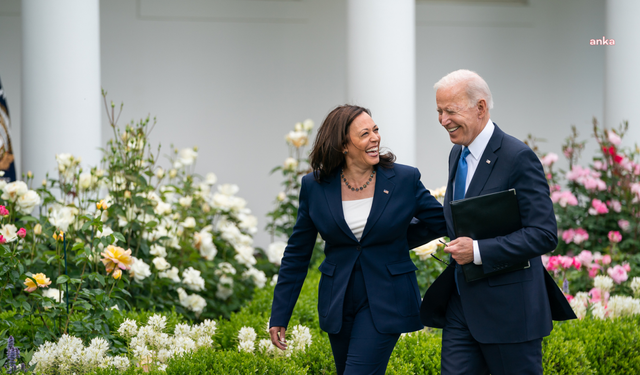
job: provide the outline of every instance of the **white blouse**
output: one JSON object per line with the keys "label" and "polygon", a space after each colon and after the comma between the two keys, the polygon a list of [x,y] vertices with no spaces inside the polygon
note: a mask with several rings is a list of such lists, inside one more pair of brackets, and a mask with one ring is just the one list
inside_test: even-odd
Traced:
{"label": "white blouse", "polygon": [[358,241],[360,241],[372,206],[373,197],[367,198],[358,200],[346,201],[342,201],[345,221]]}

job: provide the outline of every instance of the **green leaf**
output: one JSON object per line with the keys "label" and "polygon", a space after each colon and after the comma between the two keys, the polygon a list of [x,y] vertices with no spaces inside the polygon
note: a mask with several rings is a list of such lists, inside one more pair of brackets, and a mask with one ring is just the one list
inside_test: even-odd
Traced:
{"label": "green leaf", "polygon": [[60,275],[57,279],[56,283],[59,284],[64,284],[68,282],[70,278],[66,275]]}
{"label": "green leaf", "polygon": [[22,222],[26,223],[29,222],[40,222],[35,217],[31,216],[22,216],[19,221]]}
{"label": "green leaf", "polygon": [[107,285],[106,284],[104,276],[100,274],[95,274],[95,277],[98,282],[103,286]]}
{"label": "green leaf", "polygon": [[31,306],[28,302],[24,301],[23,301],[21,305],[23,309],[25,309],[27,311],[31,311]]}
{"label": "green leaf", "polygon": [[126,242],[125,238],[122,234],[118,232],[114,232],[113,235],[119,241],[124,243]]}

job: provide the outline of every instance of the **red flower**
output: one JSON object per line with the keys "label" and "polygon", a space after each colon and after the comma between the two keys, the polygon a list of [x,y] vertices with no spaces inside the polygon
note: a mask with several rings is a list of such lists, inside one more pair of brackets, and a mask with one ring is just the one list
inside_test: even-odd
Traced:
{"label": "red flower", "polygon": [[614,155],[614,162],[618,164],[623,160],[623,157],[619,155]]}

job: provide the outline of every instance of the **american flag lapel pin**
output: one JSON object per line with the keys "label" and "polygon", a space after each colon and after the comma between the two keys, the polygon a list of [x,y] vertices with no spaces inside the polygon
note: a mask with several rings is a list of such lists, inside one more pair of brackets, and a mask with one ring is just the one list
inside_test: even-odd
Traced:
{"label": "american flag lapel pin", "polygon": [[389,191],[385,189],[385,190],[382,191],[386,194],[389,194]]}
{"label": "american flag lapel pin", "polygon": [[490,164],[491,162],[488,158],[486,161],[487,164]]}

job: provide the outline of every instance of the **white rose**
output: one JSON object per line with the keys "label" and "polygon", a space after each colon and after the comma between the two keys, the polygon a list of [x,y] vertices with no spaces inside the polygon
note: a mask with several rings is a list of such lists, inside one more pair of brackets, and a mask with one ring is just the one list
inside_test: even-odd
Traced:
{"label": "white rose", "polygon": [[73,160],[73,156],[71,154],[67,153],[63,153],[61,154],[56,154],[56,160],[58,164],[58,167],[60,172],[64,172],[67,168],[71,166]]}
{"label": "white rose", "polygon": [[297,148],[298,148],[307,144],[308,142],[308,136],[306,131],[299,130],[301,131],[292,131],[287,134],[285,138],[286,142],[290,144]]}
{"label": "white rose", "polygon": [[162,246],[157,244],[153,244],[150,248],[150,254],[153,255],[157,257],[161,257],[163,258],[167,256],[167,253],[165,247]]}
{"label": "white rose", "polygon": [[257,229],[258,221],[256,216],[245,214],[240,214],[238,218],[240,221],[239,225],[238,225],[240,229],[242,229],[249,233],[253,234],[257,233]]}
{"label": "white rose", "polygon": [[437,251],[439,242],[440,239],[436,239],[428,243],[413,249],[411,250],[419,256],[419,259],[423,261],[430,257],[431,255]]}
{"label": "white rose", "polygon": [[266,285],[267,277],[266,279],[266,274],[262,271],[252,267],[251,267],[246,270],[245,270],[242,275],[244,280],[245,279],[251,278],[257,288],[261,289]]}
{"label": "white rose", "polygon": [[162,271],[169,269],[171,266],[166,260],[164,257],[156,257],[152,261],[157,270]]}
{"label": "white rose", "polygon": [[197,270],[192,267],[190,267],[184,270],[182,275],[183,277],[182,282],[190,289],[196,291],[200,291],[205,290],[205,283],[204,279],[200,276],[201,272]]}
{"label": "white rose", "polygon": [[41,199],[35,190],[30,190],[18,198],[17,205],[19,211],[25,214],[29,214],[33,211],[34,207],[41,203]]}
{"label": "white rose", "polygon": [[165,172],[163,168],[159,167],[155,170],[155,175],[158,179],[162,179],[164,176]]}
{"label": "white rose", "polygon": [[159,215],[165,215],[171,213],[171,206],[169,203],[161,202],[163,201],[158,201],[158,202],[154,209],[154,212]]}
{"label": "white rose", "polygon": [[224,185],[219,185],[218,188],[219,193],[220,193],[227,196],[232,196],[236,194],[239,190],[239,189],[238,185],[232,184],[222,184]]}
{"label": "white rose", "polygon": [[61,230],[66,232],[69,226],[74,220],[74,209],[70,207],[59,205],[55,205],[49,215],[49,222],[57,228]]}
{"label": "white rose", "polygon": [[217,176],[213,173],[209,173],[206,175],[205,182],[205,183],[209,185],[213,185],[216,184],[217,180]]}
{"label": "white rose", "polygon": [[185,228],[193,228],[196,226],[196,222],[194,218],[192,217],[187,217],[183,223],[180,224]]}
{"label": "white rose", "polygon": [[196,317],[200,315],[206,306],[206,301],[200,296],[196,294],[188,295],[182,288],[178,288],[178,292],[181,305],[192,311],[196,313]]}
{"label": "white rose", "polygon": [[164,278],[168,278],[172,280],[174,282],[178,283],[181,281],[179,276],[179,272],[178,268],[174,266],[169,270],[165,272],[161,272],[159,273],[159,277]]}
{"label": "white rose", "polygon": [[303,123],[303,129],[307,131],[309,131],[313,129],[314,125],[315,125],[313,120],[309,119],[306,119]]}
{"label": "white rose", "polygon": [[15,225],[11,224],[5,224],[0,227],[0,234],[3,236],[7,243],[15,241],[18,238],[17,233],[17,228]]}
{"label": "white rose", "polygon": [[213,260],[217,254],[217,249],[212,239],[212,234],[207,230],[211,227],[208,227],[199,232],[194,233],[194,247],[200,251],[200,255],[207,260]]}
{"label": "white rose", "polygon": [[94,182],[94,178],[91,174],[90,172],[84,172],[80,174],[79,179],[79,186],[81,190],[89,190],[92,186]]}
{"label": "white rose", "polygon": [[249,267],[256,264],[256,260],[254,256],[254,251],[253,247],[249,246],[242,245],[235,247],[236,253],[234,257],[239,263]]}
{"label": "white rose", "polygon": [[187,196],[179,199],[179,204],[183,207],[190,207],[192,203],[193,198],[189,196]]}
{"label": "white rose", "polygon": [[294,158],[290,157],[286,159],[284,163],[284,169],[287,170],[293,171],[294,170],[298,167],[298,161]]}
{"label": "white rose", "polygon": [[187,166],[193,164],[198,155],[198,153],[192,148],[186,148],[182,150],[181,150],[178,156],[178,161],[183,165]]}
{"label": "white rose", "polygon": [[283,202],[286,198],[286,193],[282,191],[278,194],[277,199],[278,201]]}
{"label": "white rose", "polygon": [[133,257],[133,261],[134,260],[130,270],[130,273],[134,278],[136,282],[140,282],[146,278],[151,275],[150,266],[140,259]]}
{"label": "white rose", "polygon": [[281,266],[281,261],[285,251],[287,244],[283,242],[278,241],[270,244],[266,252],[269,261],[277,266]]}
{"label": "white rose", "polygon": [[58,289],[52,288],[44,288],[43,287],[42,292],[43,297],[53,298],[56,302],[60,303],[61,299],[61,296],[63,300],[64,298],[64,291],[59,291]]}
{"label": "white rose", "polygon": [[3,193],[1,196],[2,199],[14,202],[21,196],[27,193],[28,189],[27,184],[22,181],[15,181],[6,185],[3,189]]}

